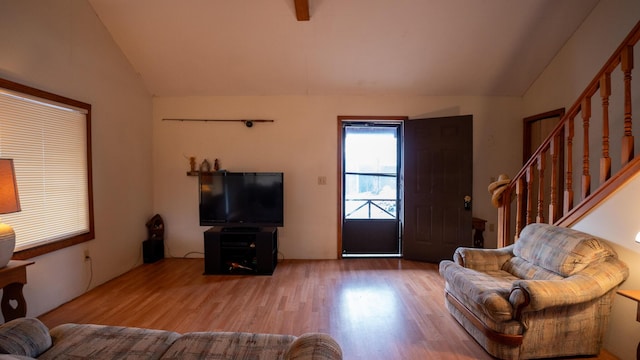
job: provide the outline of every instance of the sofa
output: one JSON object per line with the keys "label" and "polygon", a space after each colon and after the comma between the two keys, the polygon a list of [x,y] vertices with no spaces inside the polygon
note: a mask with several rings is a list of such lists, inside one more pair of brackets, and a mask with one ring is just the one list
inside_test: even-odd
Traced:
{"label": "sofa", "polygon": [[515,244],[498,249],[459,248],[454,252],[453,259],[440,262],[439,271],[445,282],[445,302],[447,309],[469,334],[492,356],[502,359],[520,359],[588,355],[595,355],[600,352],[616,290],[629,274],[628,268],[604,240],[588,234],[567,228],[535,223],[524,228]]}
{"label": "sofa", "polygon": [[18,318],[0,326],[0,354],[0,359],[125,359],[129,360],[146,359],[217,359],[258,360],[275,359],[292,360],[296,359],[321,360],[342,359],[342,351],[336,341],[327,334],[309,333],[300,336],[235,332],[194,332],[182,334],[171,331],[91,324],[63,324],[49,330],[42,322],[35,318]]}

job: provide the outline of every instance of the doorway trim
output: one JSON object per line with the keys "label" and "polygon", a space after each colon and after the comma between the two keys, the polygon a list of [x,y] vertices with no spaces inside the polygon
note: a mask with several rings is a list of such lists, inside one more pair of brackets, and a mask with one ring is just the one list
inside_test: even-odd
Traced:
{"label": "doorway trim", "polygon": [[530,149],[532,144],[532,127],[536,122],[554,118],[557,118],[557,123],[559,123],[565,113],[565,108],[559,108],[557,109],[538,114],[526,117],[523,120],[523,166],[528,161],[532,154]]}
{"label": "doorway trim", "polygon": [[343,178],[342,174],[344,169],[343,158],[343,144],[342,142],[343,122],[371,122],[385,124],[383,123],[399,122],[403,123],[410,118],[407,116],[347,116],[339,115],[337,118],[337,142],[338,146],[337,157],[337,182],[338,186],[337,190],[337,213],[338,217],[337,226],[337,244],[336,251],[338,260],[343,258],[342,253],[342,221],[343,217],[342,196],[344,189]]}

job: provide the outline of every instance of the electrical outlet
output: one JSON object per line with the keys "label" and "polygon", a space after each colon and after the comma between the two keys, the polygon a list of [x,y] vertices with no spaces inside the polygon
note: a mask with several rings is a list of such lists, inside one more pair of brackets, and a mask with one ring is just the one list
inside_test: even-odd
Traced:
{"label": "electrical outlet", "polygon": [[327,180],[326,176],[318,176],[318,185],[325,185],[327,184]]}

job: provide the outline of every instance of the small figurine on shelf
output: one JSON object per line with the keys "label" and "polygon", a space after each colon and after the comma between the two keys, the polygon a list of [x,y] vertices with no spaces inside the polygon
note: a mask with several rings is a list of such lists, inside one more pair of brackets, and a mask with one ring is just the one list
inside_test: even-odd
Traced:
{"label": "small figurine on shelf", "polygon": [[145,224],[148,230],[148,239],[163,240],[164,234],[164,225],[162,217],[158,214],[156,214]]}
{"label": "small figurine on shelf", "polygon": [[208,160],[204,159],[200,166],[200,172],[210,172],[211,170],[211,165]]}
{"label": "small figurine on shelf", "polygon": [[190,172],[195,172],[196,170],[196,161],[194,156],[190,156],[192,157],[189,157],[190,168]]}
{"label": "small figurine on shelf", "polygon": [[219,171],[220,167],[219,164],[219,160],[216,158],[214,161],[214,171]]}

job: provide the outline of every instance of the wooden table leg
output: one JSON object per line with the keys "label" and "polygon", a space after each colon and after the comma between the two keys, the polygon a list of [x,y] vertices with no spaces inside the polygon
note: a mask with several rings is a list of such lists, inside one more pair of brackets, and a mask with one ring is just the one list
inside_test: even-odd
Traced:
{"label": "wooden table leg", "polygon": [[[3,292],[2,299],[0,305],[5,321],[6,322],[17,318],[26,316],[26,302],[22,291],[24,284],[20,283],[12,283],[7,285],[3,288]],[[16,304],[15,309],[10,302],[12,300],[16,301],[17,305]]]}

